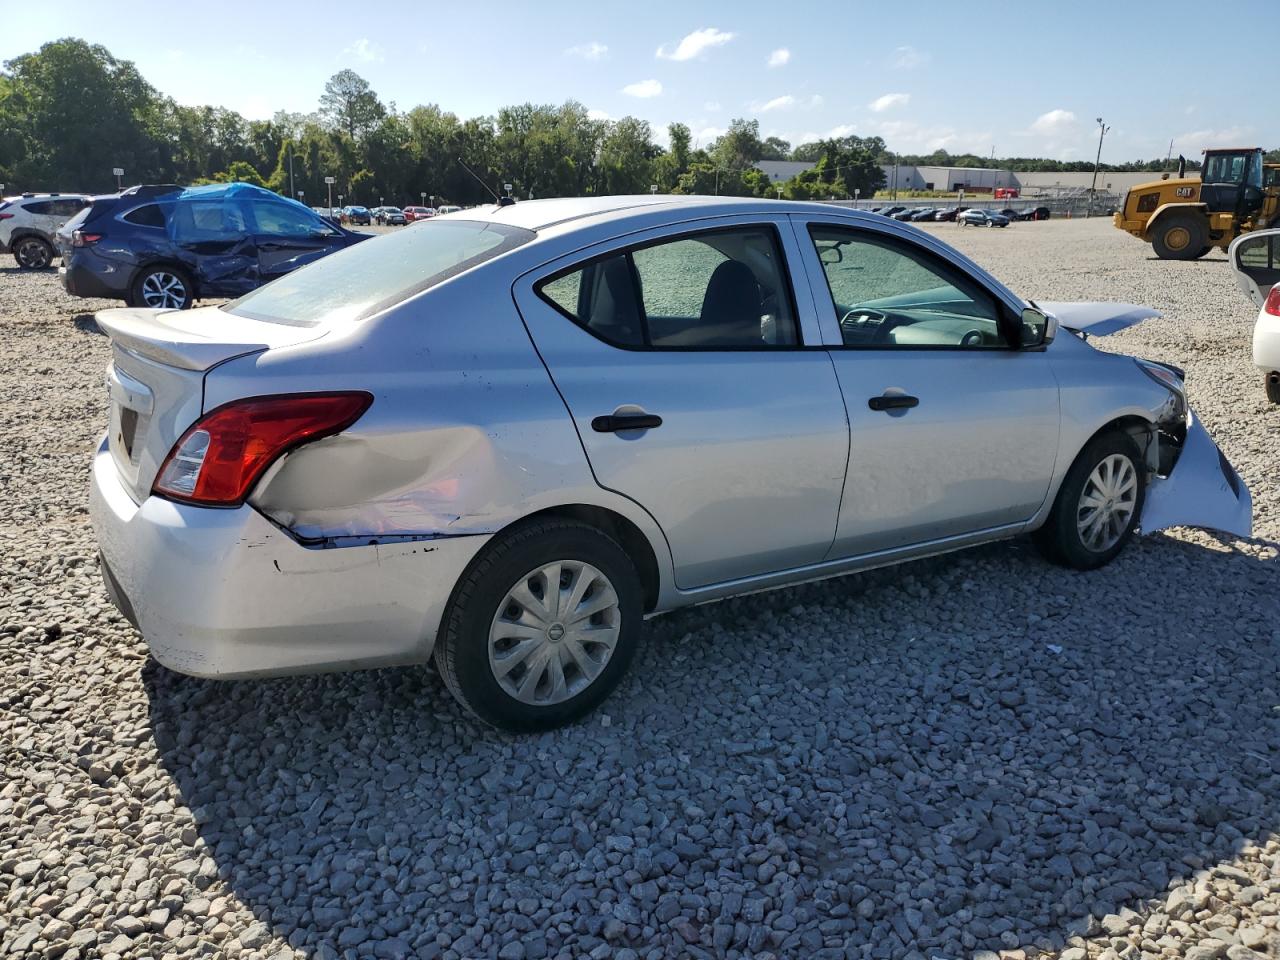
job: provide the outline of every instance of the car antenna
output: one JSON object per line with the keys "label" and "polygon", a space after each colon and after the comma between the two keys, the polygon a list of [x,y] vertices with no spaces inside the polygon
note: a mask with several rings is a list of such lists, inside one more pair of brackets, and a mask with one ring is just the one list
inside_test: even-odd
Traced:
{"label": "car antenna", "polygon": [[502,202],[498,195],[477,173],[460,158],[455,158],[460,165],[479,183],[483,186],[486,191],[492,196],[497,204],[501,206]]}

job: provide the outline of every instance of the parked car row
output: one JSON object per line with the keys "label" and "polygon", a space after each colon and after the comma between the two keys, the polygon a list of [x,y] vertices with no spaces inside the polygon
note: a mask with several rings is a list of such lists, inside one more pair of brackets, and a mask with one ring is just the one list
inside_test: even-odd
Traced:
{"label": "parked car row", "polygon": [[1023,210],[1016,210],[1009,208],[999,211],[985,211],[989,216],[980,218],[976,216],[965,220],[965,215],[972,209],[964,206],[910,208],[898,205],[873,208],[869,211],[902,222],[957,222],[975,224],[979,223],[991,226],[1007,226],[1011,220],[1036,220],[1049,219],[1051,212],[1047,207],[1028,208]]}

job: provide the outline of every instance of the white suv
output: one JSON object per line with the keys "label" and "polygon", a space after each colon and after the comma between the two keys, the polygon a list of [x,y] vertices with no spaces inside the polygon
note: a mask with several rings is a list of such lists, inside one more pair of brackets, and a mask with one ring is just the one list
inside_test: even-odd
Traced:
{"label": "white suv", "polygon": [[0,253],[12,253],[19,267],[26,269],[43,269],[52,265],[56,252],[55,236],[58,229],[92,202],[89,196],[77,194],[27,194],[0,200]]}

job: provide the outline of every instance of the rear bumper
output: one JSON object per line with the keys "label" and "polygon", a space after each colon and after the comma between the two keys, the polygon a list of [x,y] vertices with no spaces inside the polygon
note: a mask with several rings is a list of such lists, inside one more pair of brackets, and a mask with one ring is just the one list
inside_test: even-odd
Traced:
{"label": "rear bumper", "polygon": [[90,489],[90,513],[101,551],[105,583],[110,597],[142,634],[156,660],[177,672],[203,677],[236,678],[341,670],[427,661],[455,582],[488,536],[464,536],[395,544],[312,549],[302,546],[247,505],[234,509],[199,508],[152,497],[137,505],[125,490],[104,440],[95,455]]}
{"label": "rear bumper", "polygon": [[75,297],[119,299],[124,297],[128,287],[126,275],[113,269],[108,275],[115,283],[110,282],[78,257],[64,257],[64,265],[59,268],[59,276],[65,291]]}

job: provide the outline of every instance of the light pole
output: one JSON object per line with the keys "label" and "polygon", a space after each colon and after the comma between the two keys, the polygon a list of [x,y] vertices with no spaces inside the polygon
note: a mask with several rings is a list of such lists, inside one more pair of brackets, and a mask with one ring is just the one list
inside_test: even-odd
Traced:
{"label": "light pole", "polygon": [[1092,215],[1096,189],[1097,176],[1099,171],[1100,161],[1100,153],[1102,148],[1103,140],[1110,127],[1104,124],[1103,119],[1100,117],[1096,119],[1099,126],[1099,140],[1090,192],[1089,207]]}

